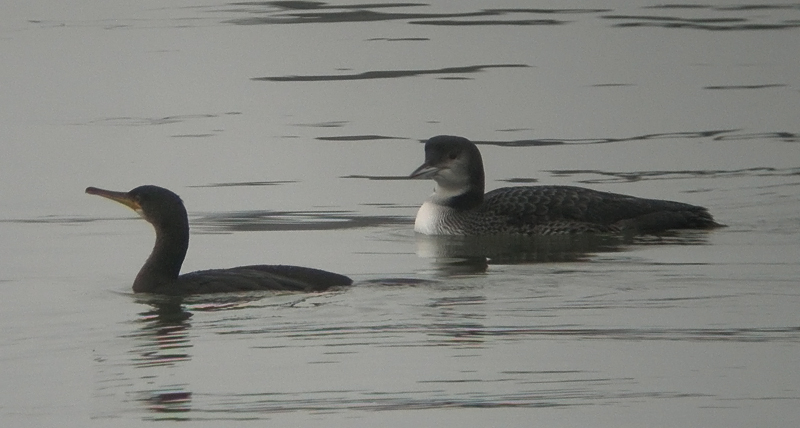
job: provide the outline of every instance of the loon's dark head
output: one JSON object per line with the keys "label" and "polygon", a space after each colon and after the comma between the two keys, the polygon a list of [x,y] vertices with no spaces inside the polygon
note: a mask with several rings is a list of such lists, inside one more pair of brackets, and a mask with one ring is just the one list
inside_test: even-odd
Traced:
{"label": "loon's dark head", "polygon": [[432,179],[437,183],[437,192],[443,192],[442,196],[453,196],[462,194],[469,191],[479,191],[482,195],[484,188],[484,172],[481,154],[476,145],[465,138],[456,136],[442,135],[429,139],[425,145],[425,162],[412,173],[409,178]]}
{"label": "loon's dark head", "polygon": [[437,202],[447,205],[471,208],[482,202],[485,183],[484,172],[481,154],[476,145],[464,137],[441,135],[429,139],[425,145],[425,162],[411,174],[410,178],[426,179],[431,177],[437,184],[434,196]]}

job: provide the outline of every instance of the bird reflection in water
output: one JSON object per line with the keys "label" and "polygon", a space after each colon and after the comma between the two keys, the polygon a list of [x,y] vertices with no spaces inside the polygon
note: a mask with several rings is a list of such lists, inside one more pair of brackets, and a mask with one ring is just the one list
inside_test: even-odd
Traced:
{"label": "bird reflection in water", "polygon": [[[141,377],[151,377],[149,384],[155,383],[160,376],[151,371],[169,368],[191,359],[188,349],[192,347],[188,333],[192,314],[184,309],[181,298],[155,299],[151,298],[144,302],[149,305],[150,309],[139,314],[138,322],[141,328],[132,336],[140,341],[132,351],[137,355],[134,359],[134,368],[144,369],[148,372]],[[155,389],[140,392],[140,400],[150,411],[160,413],[178,413],[191,411],[191,394],[187,384],[158,384]]]}
{"label": "bird reflection in water", "polygon": [[634,246],[649,245],[701,245],[707,243],[707,233],[703,231],[668,231],[658,235],[594,234],[562,235],[529,237],[523,236],[456,236],[415,234],[417,256],[432,259],[437,272],[444,276],[477,274],[485,272],[490,265],[580,262],[589,261],[598,254],[621,252],[626,251]]}
{"label": "bird reflection in water", "polygon": [[[156,419],[184,420],[189,418],[175,414],[191,411],[192,395],[190,384],[176,381],[176,367],[192,359],[189,350],[192,346],[189,333],[193,312],[213,312],[252,308],[254,304],[259,305],[290,304],[304,300],[307,295],[298,295],[294,293],[254,292],[250,293],[230,293],[188,296],[167,296],[151,294],[135,295],[136,302],[149,308],[140,314],[136,321],[139,329],[127,337],[135,341],[132,352],[135,356],[133,360],[133,366],[138,372],[137,378],[146,381],[148,388],[135,391],[137,398],[150,412],[161,414]],[[267,303],[263,303],[266,296],[275,297]]]}
{"label": "bird reflection in water", "polygon": [[189,354],[184,351],[191,346],[188,336],[189,318],[193,315],[185,310],[177,298],[176,301],[151,302],[151,309],[140,314],[139,322],[143,324],[138,336],[148,340],[139,346],[137,352],[140,356],[134,364],[138,367],[161,366],[173,365],[177,362],[189,360]]}

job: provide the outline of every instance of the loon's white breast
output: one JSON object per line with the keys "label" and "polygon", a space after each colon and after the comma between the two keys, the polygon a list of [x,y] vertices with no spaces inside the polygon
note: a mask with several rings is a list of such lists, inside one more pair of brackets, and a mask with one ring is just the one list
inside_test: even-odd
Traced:
{"label": "loon's white breast", "polygon": [[427,235],[436,235],[449,234],[445,226],[444,220],[448,213],[453,211],[453,208],[447,207],[436,203],[430,200],[426,200],[422,205],[418,211],[415,221],[414,231]]}

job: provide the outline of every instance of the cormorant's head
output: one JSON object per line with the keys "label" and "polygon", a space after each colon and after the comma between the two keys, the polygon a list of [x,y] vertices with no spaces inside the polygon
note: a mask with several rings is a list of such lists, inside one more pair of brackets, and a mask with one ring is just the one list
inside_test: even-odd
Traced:
{"label": "cormorant's head", "polygon": [[182,201],[178,195],[167,189],[152,185],[144,185],[127,192],[119,192],[90,187],[86,188],[86,193],[101,196],[120,203],[134,210],[146,220],[155,226],[159,226],[186,217],[186,211]]}

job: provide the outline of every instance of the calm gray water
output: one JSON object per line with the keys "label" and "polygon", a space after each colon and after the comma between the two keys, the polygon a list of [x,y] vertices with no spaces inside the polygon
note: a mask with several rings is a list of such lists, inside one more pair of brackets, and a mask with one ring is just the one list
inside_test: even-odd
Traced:
{"label": "calm gray water", "polygon": [[[721,3],[472,1],[419,3],[221,2],[201,1],[88,2],[8,2],[0,6],[0,243],[0,422],[4,426],[140,426],[143,421],[189,421],[190,426],[253,425],[300,426],[787,427],[800,420],[800,127],[800,6],[794,3]],[[483,242],[417,237],[411,229],[416,209],[432,190],[432,182],[401,180],[424,160],[420,140],[445,133],[465,136],[481,144],[490,189],[515,183],[568,184],[707,206],[728,228],[631,240],[581,239]],[[129,286],[154,241],[151,227],[122,206],[82,193],[88,185],[125,191],[148,182],[170,188],[184,197],[194,232],[184,271],[258,263],[296,264],[334,270],[356,278],[355,287],[321,294],[220,296],[168,302],[133,296]]]}

